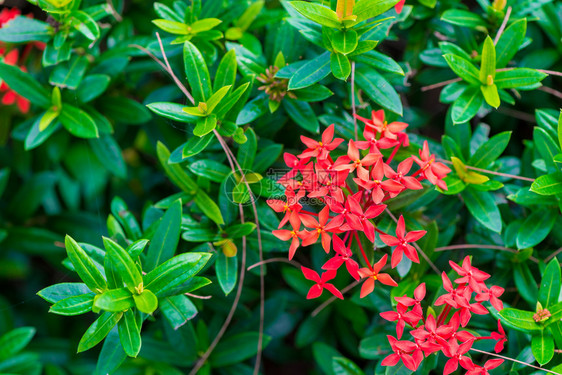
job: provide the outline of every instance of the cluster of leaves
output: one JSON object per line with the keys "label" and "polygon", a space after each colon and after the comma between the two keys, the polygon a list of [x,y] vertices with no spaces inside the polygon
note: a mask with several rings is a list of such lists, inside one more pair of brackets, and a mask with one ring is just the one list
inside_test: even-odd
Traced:
{"label": "cluster of leaves", "polygon": [[[242,0],[163,0],[159,2],[126,2],[122,0],[31,0],[24,7],[0,11],[0,197],[0,372],[12,374],[68,374],[193,373],[247,374],[279,368],[330,374],[427,374],[451,371],[457,359],[469,374],[530,374],[533,363],[560,373],[562,347],[559,250],[562,246],[562,122],[559,86],[562,67],[562,2],[558,0],[479,0],[473,3],[448,0],[376,0],[284,1]],[[492,276],[487,281],[501,290],[504,310],[490,294],[490,305],[477,293],[476,302],[487,308],[495,319],[472,316],[470,330],[457,332],[464,338],[472,334],[470,362],[449,331],[440,343],[444,355],[429,355],[421,362],[418,348],[386,338],[397,333],[390,321],[421,306],[420,284],[430,296],[445,295],[441,273],[470,255],[472,266]],[[315,160],[327,168],[352,169],[357,160],[370,175],[339,187],[342,199],[323,210],[297,194],[305,177],[289,171],[307,166],[300,142],[302,134],[312,154],[322,131],[328,144],[336,137],[347,141],[330,149],[333,160]],[[278,238],[295,239],[291,231],[277,232],[293,215],[280,217],[286,196],[300,210],[306,233],[293,218],[297,243],[308,247],[286,262],[289,246]],[[446,330],[455,325],[431,300],[416,316],[417,331],[433,317]],[[398,147],[363,147],[367,142],[384,143],[383,131],[410,124]],[[519,362],[482,361],[495,345],[480,338],[509,339],[502,354]],[[311,191],[322,204],[338,195],[320,170],[321,184]],[[419,160],[423,173],[407,176],[408,165]],[[393,215],[366,218],[384,205]],[[392,270],[382,270],[388,255],[392,254]],[[358,208],[349,187],[361,192]],[[358,130],[357,118],[368,123],[365,133]],[[327,235],[336,254],[326,254]],[[386,161],[375,169],[372,158]],[[324,288],[346,299],[332,298]],[[375,279],[394,286],[381,288]],[[345,266],[350,273],[333,271]]]}

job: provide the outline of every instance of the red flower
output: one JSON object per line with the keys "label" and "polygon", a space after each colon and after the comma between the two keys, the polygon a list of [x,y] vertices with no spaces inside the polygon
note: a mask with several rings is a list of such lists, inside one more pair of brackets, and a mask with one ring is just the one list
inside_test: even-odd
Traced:
{"label": "red flower", "polygon": [[505,342],[507,342],[507,337],[505,332],[501,324],[501,320],[498,319],[498,332],[492,332],[491,335],[492,339],[496,340],[497,342],[493,350],[497,353],[501,353],[499,352],[503,351]]}
{"label": "red flower", "polygon": [[316,157],[319,159],[327,159],[329,152],[333,150],[339,146],[344,140],[340,138],[333,139],[334,135],[334,125],[332,124],[323,132],[322,137],[320,142],[314,140],[304,136],[300,137],[302,142],[308,147],[299,157],[301,158],[312,157]]}
{"label": "red flower", "polygon": [[319,236],[321,236],[322,245],[326,253],[329,253],[330,249],[331,237],[327,232],[325,227],[328,221],[330,213],[329,207],[325,206],[318,215],[318,221],[313,217],[309,215],[300,215],[300,218],[303,224],[308,228],[315,229],[305,236],[302,243],[303,246],[307,246],[313,244],[317,241]]}
{"label": "red flower", "polygon": [[279,200],[267,200],[267,203],[275,212],[284,213],[286,214],[280,222],[279,227],[280,228],[288,222],[290,217],[293,212],[298,212],[302,209],[302,205],[300,205],[299,200],[305,196],[305,191],[299,191],[296,195],[293,189],[287,187],[285,193],[287,200],[286,202]]}
{"label": "red flower", "polygon": [[336,277],[336,270],[329,270],[323,273],[321,277],[319,276],[317,272],[305,267],[300,267],[306,279],[316,282],[316,284],[311,287],[307,295],[307,299],[311,299],[315,298],[320,297],[324,289],[328,290],[330,292],[339,299],[343,299],[343,296],[339,290],[332,284],[326,282],[333,279]]}
{"label": "red flower", "polygon": [[337,235],[333,235],[333,243],[334,251],[338,254],[332,258],[325,263],[322,268],[326,270],[337,270],[344,262],[349,273],[355,280],[359,280],[359,267],[358,263],[351,258],[353,253]]}
{"label": "red flower", "polygon": [[383,162],[379,159],[374,166],[369,177],[369,173],[365,170],[358,170],[358,178],[354,178],[354,181],[360,186],[368,191],[371,191],[373,203],[377,204],[381,203],[385,195],[385,192],[398,193],[404,189],[402,185],[393,180],[388,180],[382,181],[384,177],[384,171]]}
{"label": "red flower", "polygon": [[503,359],[490,359],[482,366],[475,365],[473,369],[469,370],[466,374],[467,375],[489,375],[489,370],[495,369],[496,368],[500,366],[504,361]]}
{"label": "red flower", "polygon": [[401,304],[398,304],[397,311],[393,311],[383,312],[379,315],[384,319],[390,321],[397,321],[397,325],[396,330],[398,339],[402,338],[403,331],[406,323],[414,327],[421,320],[421,316],[416,314],[411,311],[407,311],[407,307]]}
{"label": "red flower", "polygon": [[21,14],[20,10],[16,8],[8,9],[9,8],[4,8],[0,13],[0,28],[4,26],[7,23]]}
{"label": "red flower", "polygon": [[471,370],[475,367],[470,357],[464,355],[470,350],[474,341],[468,341],[464,343],[459,346],[456,339],[451,339],[443,348],[443,352],[446,356],[450,358],[447,362],[444,369],[443,375],[448,375],[452,373],[458,369],[459,362],[464,369]]}
{"label": "red flower", "polygon": [[462,277],[455,280],[456,283],[461,284],[468,284],[474,292],[479,293],[485,285],[483,281],[488,279],[490,275],[471,266],[470,256],[466,256],[463,261],[462,267],[458,266],[455,262],[449,260],[449,263],[454,270]]}
{"label": "red flower", "polygon": [[289,260],[292,259],[296,251],[300,245],[300,240],[309,233],[306,231],[300,231],[301,222],[297,213],[293,212],[290,216],[289,220],[293,230],[276,230],[272,231],[273,235],[282,240],[285,241],[291,240],[291,244],[289,250]]}
{"label": "red flower", "polygon": [[[372,165],[376,162],[381,158],[382,158],[382,154],[378,153],[368,153],[365,157],[361,158],[359,151],[354,141],[350,139],[348,146],[348,150],[347,155],[340,158],[342,160],[341,164],[335,167],[336,170],[349,170],[351,173],[357,169],[367,172],[365,168]],[[346,164],[350,162],[352,164]]]}
{"label": "red flower", "polygon": [[402,259],[403,254],[412,261],[419,264],[419,258],[416,249],[410,244],[418,240],[426,234],[426,231],[412,231],[405,234],[405,223],[402,215],[399,217],[396,232],[396,237],[385,234],[380,234],[380,237],[383,242],[389,246],[397,246],[392,254],[391,265],[393,269],[399,264]]}
{"label": "red flower", "polygon": [[[359,202],[359,198],[357,194],[348,197],[349,204],[351,213],[358,219],[362,226],[354,228],[346,224],[348,226],[344,229],[353,229],[362,230],[370,241],[373,242],[375,241],[375,231],[373,223],[370,220],[380,215],[384,211],[387,206],[383,204],[381,205],[370,205],[366,211],[364,212]],[[354,225],[358,225],[356,221],[353,221]]]}
{"label": "red flower", "polygon": [[503,294],[505,290],[504,288],[497,286],[493,286],[489,289],[483,287],[482,292],[475,297],[475,300],[479,302],[489,301],[494,308],[500,312],[503,308],[503,302],[498,298]]}
{"label": "red flower", "polygon": [[372,111],[372,117],[370,120],[357,115],[355,117],[365,123],[368,128],[372,128],[381,134],[381,138],[386,138],[395,140],[399,137],[397,135],[409,125],[402,122],[393,122],[389,124],[385,119],[385,114],[383,110],[378,111]]}
{"label": "red flower", "polygon": [[421,301],[425,298],[426,292],[426,287],[425,283],[421,283],[414,291],[414,298],[410,298],[405,295],[402,297],[395,297],[395,300],[400,304],[410,307],[414,306],[412,310],[413,311],[420,315],[422,315]]}
{"label": "red flower", "polygon": [[420,159],[414,155],[412,157],[417,164],[422,168],[421,176],[429,180],[432,184],[437,186],[444,190],[447,190],[447,186],[443,179],[452,170],[445,165],[439,162],[435,162],[435,155],[433,154],[430,155],[427,141],[424,141],[423,149],[419,151]]}
{"label": "red flower", "polygon": [[405,0],[401,0],[395,5],[395,9],[398,14],[400,14],[402,12],[405,2]]}
{"label": "red flower", "polygon": [[[407,176],[412,166],[413,162],[413,158],[407,158],[399,164],[396,173],[388,164],[384,164],[384,173],[386,177],[395,181],[400,184],[404,188],[400,191],[407,189],[414,190],[418,190],[424,188],[421,184],[416,178],[411,176]],[[391,197],[392,195],[398,193],[391,193]]]}
{"label": "red flower", "polygon": [[387,261],[388,256],[386,253],[378,262],[373,265],[372,269],[367,268],[363,268],[359,270],[359,275],[363,278],[367,278],[364,282],[361,289],[360,298],[362,298],[371,293],[374,289],[375,281],[379,281],[383,284],[390,286],[396,286],[398,285],[388,274],[384,273],[379,273],[385,265]]}
{"label": "red flower", "polygon": [[[415,343],[408,341],[399,341],[395,338],[391,336],[387,336],[389,342],[391,346],[393,353],[383,359],[381,363],[382,366],[394,366],[401,360],[407,368],[413,371],[416,371],[420,363],[423,358],[423,356]],[[416,359],[414,359],[414,354],[416,355]]]}

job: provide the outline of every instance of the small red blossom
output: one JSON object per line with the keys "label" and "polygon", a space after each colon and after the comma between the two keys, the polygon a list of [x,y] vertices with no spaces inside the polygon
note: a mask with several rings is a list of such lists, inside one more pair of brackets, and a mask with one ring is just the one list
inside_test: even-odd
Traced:
{"label": "small red blossom", "polygon": [[381,312],[380,315],[383,319],[390,321],[397,321],[397,326],[396,330],[398,339],[401,339],[406,323],[414,326],[420,321],[422,317],[415,313],[411,311],[407,311],[407,306],[401,305],[403,304],[398,304],[396,311]]}
{"label": "small red blossom", "polygon": [[363,298],[369,294],[374,290],[375,281],[379,281],[383,284],[391,286],[395,286],[399,285],[391,278],[391,276],[385,273],[379,273],[386,264],[388,256],[386,253],[378,262],[373,265],[372,269],[366,268],[362,268],[359,270],[359,274],[362,278],[366,278],[362,286],[360,294],[360,298]]}
{"label": "small red blossom", "polygon": [[329,270],[324,272],[320,278],[317,272],[305,267],[301,267],[301,271],[302,271],[306,279],[310,280],[315,282],[316,284],[311,287],[307,295],[307,299],[311,299],[316,298],[321,296],[324,289],[328,290],[331,293],[339,299],[343,299],[343,296],[339,290],[332,284],[326,282],[336,278],[336,270]]}
{"label": "small red blossom", "polygon": [[499,352],[503,351],[505,342],[507,342],[507,337],[505,332],[501,324],[501,320],[499,318],[498,321],[498,331],[496,332],[492,332],[491,335],[492,339],[496,340],[497,342],[493,350],[497,353],[501,353]]}
{"label": "small red blossom", "polygon": [[325,263],[322,268],[326,270],[337,270],[344,263],[349,273],[355,280],[359,280],[359,266],[357,262],[351,258],[353,253],[337,235],[333,235],[333,243],[334,251],[338,254],[332,258]]}
{"label": "small red blossom", "polygon": [[300,231],[301,222],[296,212],[293,212],[289,219],[293,230],[276,230],[272,231],[273,235],[282,240],[285,241],[291,240],[291,244],[289,250],[289,261],[293,258],[296,251],[300,245],[300,240],[306,236],[309,233],[305,231]]}
{"label": "small red blossom", "polygon": [[385,119],[385,114],[383,110],[377,111],[372,111],[372,115],[371,119],[367,119],[357,115],[354,116],[365,124],[368,128],[372,128],[382,135],[381,137],[390,139],[394,140],[398,139],[398,134],[404,130],[409,125],[402,122],[393,122],[389,124]]}
{"label": "small red blossom", "polygon": [[334,139],[334,125],[331,125],[323,132],[322,137],[320,142],[316,141],[304,136],[300,136],[302,141],[308,148],[298,157],[302,158],[311,157],[317,157],[320,159],[327,159],[329,152],[333,150],[339,146],[344,140],[340,138]]}
{"label": "small red blossom", "polygon": [[406,233],[405,230],[405,224],[403,216],[400,216],[397,226],[396,233],[396,237],[385,234],[380,234],[381,239],[387,246],[396,246],[392,255],[391,264],[392,268],[394,268],[399,264],[402,259],[403,254],[412,261],[419,264],[419,259],[417,251],[410,243],[412,243],[418,240],[425,235],[426,231],[413,231]]}
{"label": "small red blossom", "polygon": [[485,362],[484,366],[480,366],[476,365],[465,374],[467,375],[490,375],[489,371],[496,368],[500,366],[504,361],[503,359],[492,359]]}
{"label": "small red blossom", "polygon": [[427,141],[425,141],[422,149],[419,153],[419,158],[414,155],[412,157],[417,164],[421,167],[421,176],[427,179],[433,184],[444,190],[447,190],[447,186],[443,179],[447,174],[451,172],[451,169],[442,163],[435,161],[435,155],[429,153],[429,149]]}
{"label": "small red blossom", "polygon": [[395,5],[395,9],[398,14],[400,14],[402,12],[405,2],[405,0],[401,0]]}

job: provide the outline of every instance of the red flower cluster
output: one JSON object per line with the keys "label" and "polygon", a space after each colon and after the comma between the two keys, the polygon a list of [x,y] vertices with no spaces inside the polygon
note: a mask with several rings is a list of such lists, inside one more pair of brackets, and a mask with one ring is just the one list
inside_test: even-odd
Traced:
{"label": "red flower cluster", "polygon": [[[399,148],[409,146],[409,139],[404,131],[408,124],[401,122],[388,123],[385,119],[384,111],[372,111],[372,119],[356,117],[365,123],[362,141],[347,141],[347,153],[334,159],[332,155],[345,140],[334,137],[334,125],[329,126],[323,133],[320,142],[301,135],[301,139],[307,148],[298,156],[285,153],[284,161],[291,170],[278,181],[285,187],[285,200],[268,200],[269,207],[284,215],[279,228],[290,222],[291,229],[279,229],[272,233],[281,240],[290,241],[289,259],[293,258],[298,248],[316,243],[319,238],[326,253],[330,253],[333,248],[335,254],[322,266],[328,276],[313,274],[304,268],[305,277],[317,283],[309,293],[308,298],[318,297],[325,288],[341,299],[341,293],[331,284],[324,283],[334,277],[343,264],[351,276],[357,280],[365,278],[361,291],[361,298],[372,292],[376,281],[395,287],[396,283],[387,273],[380,273],[386,264],[388,256],[384,255],[377,263],[371,265],[359,237],[362,232],[370,242],[374,244],[376,232],[385,244],[394,248],[391,259],[391,265],[394,269],[405,256],[414,262],[419,263],[418,253],[412,244],[424,235],[426,231],[413,231],[406,233],[406,226],[403,216],[398,221],[395,236],[386,233],[377,228],[373,221],[386,210],[385,201],[395,197],[407,190],[422,189],[421,181],[425,180],[444,189],[448,188],[443,179],[451,170],[435,160],[435,155],[430,155],[426,141],[418,156],[411,156],[394,167],[390,165]],[[315,200],[323,206],[318,214],[304,209],[306,198]],[[365,267],[360,268],[351,249],[353,240],[358,245]],[[415,173],[409,174],[414,162],[420,167]]]}
{"label": "red flower cluster", "polygon": [[[416,371],[423,359],[434,353],[441,351],[448,359],[444,369],[444,375],[448,375],[458,369],[459,365],[466,370],[469,375],[487,375],[489,370],[497,367],[504,361],[496,359],[488,361],[484,366],[475,365],[472,360],[467,354],[477,340],[490,339],[496,341],[495,350],[497,354],[502,351],[507,338],[499,320],[497,332],[493,332],[487,337],[478,337],[460,328],[467,326],[473,314],[485,315],[489,312],[480,302],[489,301],[495,309],[499,310],[503,309],[503,304],[499,298],[505,290],[498,286],[488,287],[484,282],[490,275],[472,266],[468,255],[464,260],[461,267],[450,260],[450,264],[460,277],[454,281],[455,287],[446,274],[442,274],[443,287],[447,293],[439,296],[435,302],[434,306],[444,306],[437,319],[429,313],[426,319],[421,305],[426,293],[425,284],[419,285],[414,292],[414,299],[406,296],[395,298],[398,304],[396,311],[384,312],[380,314],[385,320],[397,322],[396,331],[396,337],[387,336],[393,352],[383,360],[382,365],[387,366],[394,366],[401,360],[409,370]],[[403,335],[406,324],[412,328],[409,333],[413,337],[413,341],[400,340]]]}
{"label": "red flower cluster", "polygon": [[[6,105],[16,104],[21,113],[26,113],[29,111],[30,104],[29,100],[26,99],[10,89],[6,83],[0,80],[0,95],[4,93],[1,100],[1,104]],[[20,54],[19,50],[15,48],[9,50],[5,44],[0,42],[0,62],[10,65],[18,65],[18,60],[20,60]],[[16,8],[10,9],[5,7],[0,13],[0,29],[7,23],[21,14],[20,10]],[[40,49],[44,49],[44,43],[33,43],[27,44],[24,49],[21,60],[24,60],[34,46]],[[20,66],[21,71],[26,71],[25,66]]]}

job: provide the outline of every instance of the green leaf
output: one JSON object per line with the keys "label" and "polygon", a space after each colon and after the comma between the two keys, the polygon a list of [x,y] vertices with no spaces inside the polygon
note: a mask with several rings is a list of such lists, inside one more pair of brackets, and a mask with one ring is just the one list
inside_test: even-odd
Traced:
{"label": "green leaf", "polygon": [[96,138],[100,136],[95,122],[90,115],[81,109],[67,104],[64,104],[60,113],[59,119],[62,124],[69,132],[77,137],[84,138]]}
{"label": "green leaf", "polygon": [[79,276],[92,292],[100,293],[107,289],[107,284],[102,274],[94,264],[92,260],[78,243],[68,235],[65,238],[65,247],[69,258]]}
{"label": "green leaf", "polygon": [[191,123],[195,123],[198,119],[198,117],[190,115],[183,111],[184,105],[174,103],[166,102],[157,102],[146,105],[150,110],[159,115],[169,119],[181,122]]}
{"label": "green leaf", "polygon": [[[251,127],[246,130],[247,141],[241,145],[239,147],[237,154],[237,159],[240,165],[243,170],[252,170],[257,150],[257,138],[255,132]],[[236,173],[239,173],[238,169]]]}
{"label": "green leaf", "polygon": [[63,299],[52,305],[48,312],[52,313],[66,316],[70,316],[79,315],[91,311],[95,295],[93,292],[85,294],[74,296]]}
{"label": "green leaf", "polygon": [[346,81],[351,73],[351,64],[348,57],[344,55],[337,53],[332,53],[330,59],[331,63],[330,65],[333,75],[337,78],[341,80]]}
{"label": "green leaf", "polygon": [[350,26],[361,22],[378,16],[384,13],[393,7],[397,4],[399,0],[362,0],[357,2],[353,10],[353,14],[357,16],[356,20]]}
{"label": "green leaf", "polygon": [[97,296],[94,300],[94,306],[99,309],[106,311],[113,312],[122,312],[131,308],[134,306],[133,296],[131,291],[126,288],[120,288],[118,289],[113,289],[105,292]]}
{"label": "green leaf", "polygon": [[100,96],[107,88],[111,80],[110,76],[102,74],[93,74],[85,77],[80,83],[75,93],[79,101],[86,103]]}
{"label": "green leaf", "polygon": [[500,213],[491,193],[475,190],[469,186],[469,187],[462,192],[461,195],[471,215],[483,225],[494,232],[501,233],[502,223]]}
{"label": "green leaf", "polygon": [[189,26],[184,23],[172,20],[160,19],[156,19],[151,21],[159,28],[169,33],[179,35],[185,35],[190,34]]}
{"label": "green leaf", "polygon": [[98,25],[94,19],[86,13],[82,11],[74,11],[69,15],[72,17],[71,22],[72,27],[73,27],[81,33],[87,38],[93,41],[97,40],[100,36],[100,29]]}
{"label": "green leaf", "polygon": [[470,158],[467,164],[471,166],[484,169],[488,167],[495,161],[500,157],[505,150],[509,142],[511,135],[511,131],[507,132],[503,132],[496,135],[479,147]]}
{"label": "green leaf", "polygon": [[475,86],[470,86],[464,91],[454,103],[452,107],[452,117],[454,124],[460,124],[465,123],[471,120],[478,112],[484,101],[480,88]]}
{"label": "green leaf", "polygon": [[335,12],[328,8],[318,4],[305,2],[306,1],[291,1],[289,4],[294,7],[297,11],[309,19],[321,25],[333,28],[339,29],[342,25],[337,16],[336,12]]}
{"label": "green leaf", "polygon": [[111,173],[120,178],[125,179],[127,176],[127,167],[123,158],[122,152],[119,145],[113,137],[113,136],[106,134],[101,134],[99,138],[93,139],[89,139],[89,143],[94,153],[98,159]]}
{"label": "green leaf", "polygon": [[224,220],[222,216],[221,212],[216,202],[212,199],[203,191],[199,191],[195,196],[194,201],[198,208],[210,219],[218,225],[224,225]]}
{"label": "green leaf", "polygon": [[542,278],[538,295],[538,300],[544,308],[548,308],[558,302],[559,297],[561,289],[561,270],[559,261],[554,257],[547,265],[542,277]]}
{"label": "green leaf", "polygon": [[486,102],[492,107],[497,109],[500,105],[501,103],[499,95],[498,90],[495,84],[491,85],[484,85],[480,86],[481,90],[481,91]]}
{"label": "green leaf", "polygon": [[201,53],[190,41],[184,43],[183,56],[186,75],[191,88],[192,93],[196,103],[201,102],[206,102],[210,97],[212,93],[211,85],[211,81],[206,63]]}
{"label": "green leaf", "polygon": [[166,146],[159,141],[157,144],[157,152],[158,158],[163,168],[170,179],[175,185],[185,192],[189,194],[194,195],[199,189],[198,185],[190,178],[180,165],[176,164],[169,164],[168,161],[170,157],[170,153]]}
{"label": "green leaf", "polygon": [[134,261],[126,250],[109,238],[104,237],[103,240],[104,246],[107,252],[105,256],[109,256],[119,275],[131,293],[136,293],[139,289],[142,290],[142,285],[143,281],[142,276]]}
{"label": "green leaf", "polygon": [[192,133],[196,136],[202,137],[212,132],[216,128],[217,124],[217,117],[214,113],[210,115],[199,119],[196,123],[196,125]]}
{"label": "green leaf", "polygon": [[400,97],[391,84],[387,81],[374,69],[367,69],[359,68],[356,73],[356,81],[358,86],[365,91],[368,97],[376,103],[389,110],[401,116],[403,113],[403,106]]}
{"label": "green leaf", "polygon": [[535,280],[530,270],[529,266],[525,263],[516,263],[514,266],[514,277],[515,283],[518,289],[520,294],[530,305],[534,305],[537,300],[538,292],[538,288]]}
{"label": "green leaf", "polygon": [[331,41],[333,47],[337,52],[341,54],[346,55],[352,52],[357,48],[358,42],[358,36],[356,31],[351,29],[344,30],[339,30],[333,33]]}
{"label": "green leaf", "polygon": [[237,68],[236,53],[234,49],[232,49],[225,54],[221,60],[214,78],[213,87],[215,92],[222,87],[231,85],[231,86],[235,84],[236,78]]}
{"label": "green leaf", "polygon": [[56,303],[67,298],[72,297],[78,296],[89,293],[92,291],[83,283],[59,283],[48,287],[43,289],[36,294],[48,302],[52,303]]}
{"label": "green leaf", "polygon": [[359,56],[354,57],[355,61],[367,64],[376,69],[393,73],[398,74],[404,77],[405,74],[402,68],[396,61],[389,57],[377,51],[371,51],[366,53]]}
{"label": "green leaf", "polygon": [[165,262],[147,274],[144,278],[144,285],[145,289],[149,289],[158,296],[164,293],[165,291],[185,282],[196,274],[202,269],[212,255],[205,253],[183,253]]}
{"label": "green leaf", "polygon": [[89,64],[87,57],[83,56],[77,56],[65,64],[58,64],[52,72],[49,79],[50,83],[59,87],[74,90],[79,86]]}
{"label": "green leaf", "polygon": [[560,216],[554,210],[544,209],[540,209],[533,212],[524,222],[518,232],[516,241],[518,250],[536,246],[546,238],[552,229],[556,220],[557,216]]}
{"label": "green leaf", "polygon": [[333,92],[323,85],[316,84],[305,88],[292,91],[296,96],[296,100],[308,102],[315,102],[322,101],[328,98],[333,95]]}
{"label": "green leaf", "polygon": [[219,284],[225,295],[228,295],[234,288],[237,282],[238,264],[237,256],[228,257],[221,251],[220,251],[217,258],[215,266],[216,273]]}
{"label": "green leaf", "polygon": [[294,122],[302,128],[310,132],[315,133],[319,133],[319,123],[317,118],[311,106],[307,102],[296,100],[290,98],[286,98],[282,103],[283,107]]}
{"label": "green leaf", "polygon": [[311,60],[298,69],[294,75],[291,78],[288,86],[289,90],[294,90],[304,88],[312,85],[320,81],[327,76],[328,76],[331,70],[330,63],[330,52],[327,51]]}
{"label": "green leaf", "polygon": [[471,62],[467,60],[462,57],[450,54],[446,54],[442,57],[444,57],[446,61],[449,66],[459,77],[468,82],[472,84],[479,85],[481,84],[479,77],[480,74],[478,70]]}
{"label": "green leaf", "polygon": [[189,242],[212,242],[219,241],[221,238],[219,234],[216,229],[212,228],[188,227],[186,231],[182,235],[182,239]]}
{"label": "green leaf", "polygon": [[199,160],[195,162],[188,165],[190,171],[199,176],[205,177],[212,181],[219,183],[225,180],[228,175],[230,175],[231,169],[220,163],[210,159],[206,159],[204,160]]}
{"label": "green leaf", "polygon": [[222,23],[222,20],[215,18],[204,18],[206,19],[201,19],[194,22],[190,25],[191,29],[191,32],[195,33],[199,33],[213,29],[213,28]]}
{"label": "green leaf", "polygon": [[98,100],[99,110],[103,112],[103,114],[117,122],[136,125],[145,123],[151,119],[152,117],[150,113],[145,106],[134,100],[123,96],[115,96],[111,97],[105,96]]}
{"label": "green leaf", "polygon": [[95,346],[105,338],[122,317],[122,313],[116,313],[104,312],[88,329],[83,336],[80,341],[78,347],[78,353],[88,350]]}
{"label": "green leaf", "polygon": [[516,21],[506,28],[500,37],[496,45],[496,64],[497,68],[504,68],[508,64],[518,51],[525,38],[527,24],[527,20],[524,18]]}
{"label": "green leaf", "polygon": [[506,89],[522,87],[534,85],[542,81],[547,76],[546,74],[533,69],[525,68],[513,68],[513,69],[502,71],[497,72],[494,82],[499,89]]}
{"label": "green leaf", "polygon": [[[254,332],[244,332],[221,340],[209,358],[213,368],[223,367],[235,364],[244,361],[249,358],[253,357],[257,353],[258,333]],[[272,338],[264,334],[263,339],[263,348],[265,348]]]}
{"label": "green leaf", "polygon": [[25,348],[29,343],[32,339],[36,332],[36,329],[32,327],[22,327],[10,331],[3,335],[0,339],[0,363],[13,357]]}
{"label": "green leaf", "polygon": [[237,125],[244,125],[249,123],[260,117],[268,112],[268,97],[263,94],[256,97],[246,104],[240,112],[237,117],[236,122]]}
{"label": "green leaf", "polygon": [[151,315],[158,307],[158,299],[156,295],[152,291],[145,289],[142,293],[138,294],[133,294],[134,303],[138,310],[144,313]]}
{"label": "green leaf", "polygon": [[51,26],[46,22],[24,16],[17,16],[17,17],[4,24],[0,30],[0,41],[10,43],[23,43],[35,41],[44,42],[48,42],[52,39],[53,30]]}
{"label": "green leaf", "polygon": [[536,148],[538,152],[545,162],[546,166],[549,171],[555,171],[559,169],[554,161],[555,156],[560,153],[560,149],[554,137],[550,136],[544,129],[536,126],[533,130],[533,138]]}
{"label": "green leaf", "polygon": [[137,323],[134,311],[130,309],[125,311],[123,317],[118,324],[118,329],[120,341],[125,352],[128,356],[132,357],[136,357],[140,351],[141,347],[141,342],[140,327]]}
{"label": "green leaf", "polygon": [[51,106],[51,97],[48,91],[41,86],[30,74],[21,71],[19,67],[2,63],[0,63],[0,79],[4,81],[10,88],[20,95],[24,97],[34,104],[46,109]]}
{"label": "green leaf", "polygon": [[175,200],[166,212],[160,221],[148,248],[147,255],[144,262],[144,266],[146,270],[152,270],[172,257],[176,251],[179,241],[181,228],[182,212],[182,207],[181,200]]}
{"label": "green leaf", "polygon": [[494,43],[490,36],[487,36],[483,45],[481,66],[480,73],[480,81],[483,85],[487,85],[489,79],[488,77],[490,76],[494,78],[496,74],[496,52],[495,48]]}
{"label": "green leaf", "polygon": [[332,359],[332,367],[335,375],[364,375],[364,372],[354,363],[348,359],[341,357],[337,357]]}
{"label": "green leaf", "polygon": [[486,29],[487,24],[480,16],[473,12],[459,9],[449,9],[444,12],[440,19],[454,25],[476,29]]}
{"label": "green leaf", "polygon": [[545,329],[536,334],[532,336],[531,346],[533,355],[537,361],[541,366],[546,364],[551,361],[554,355],[554,341],[550,329]]}
{"label": "green leaf", "polygon": [[562,172],[557,172],[550,174],[541,176],[536,179],[531,186],[530,192],[531,191],[541,195],[553,195],[562,193]]}
{"label": "green leaf", "polygon": [[[225,100],[221,101],[221,102],[217,107],[215,113],[219,119],[223,118],[239,101],[242,102],[246,99],[240,99],[246,91],[250,85],[250,82],[247,82],[239,87],[227,96]],[[224,127],[224,121],[223,124]]]}
{"label": "green leaf", "polygon": [[197,308],[189,298],[184,295],[177,295],[169,297],[163,299],[160,304],[160,310],[168,320],[174,329],[177,330],[187,322],[195,317],[197,313]]}
{"label": "green leaf", "polygon": [[234,225],[229,227],[225,230],[226,235],[231,239],[235,239],[240,238],[244,236],[248,236],[250,234],[255,230],[256,226],[256,224],[249,222],[251,223],[246,223]]}
{"label": "green leaf", "polygon": [[259,14],[264,6],[265,2],[264,0],[259,0],[252,3],[244,12],[235,22],[236,27],[240,28],[243,31],[247,30]]}
{"label": "green leaf", "polygon": [[533,312],[520,310],[512,308],[503,308],[499,313],[502,319],[502,321],[507,323],[514,328],[518,330],[523,332],[532,331],[540,331],[542,327],[538,325],[533,318],[534,314]]}
{"label": "green leaf", "polygon": [[205,150],[214,138],[214,133],[210,133],[202,137],[191,137],[185,144],[182,150],[182,157],[187,158],[196,155]]}

